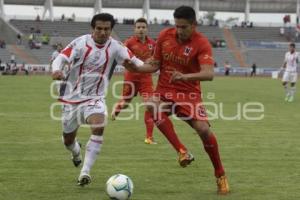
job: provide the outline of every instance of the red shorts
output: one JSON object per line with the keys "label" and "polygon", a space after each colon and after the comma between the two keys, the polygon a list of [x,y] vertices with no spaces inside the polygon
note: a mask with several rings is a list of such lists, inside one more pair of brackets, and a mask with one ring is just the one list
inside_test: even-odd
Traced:
{"label": "red shorts", "polygon": [[159,91],[155,92],[155,96],[157,96],[165,103],[170,104],[171,109],[169,113],[175,114],[180,118],[183,120],[188,120],[195,119],[193,120],[207,121],[208,123],[208,119],[206,111],[204,106],[202,103],[201,94],[197,93],[177,92],[166,92]]}
{"label": "red shorts", "polygon": [[128,100],[133,98],[134,97],[139,93],[145,102],[146,101],[152,96],[153,92],[153,85],[152,78],[150,77],[148,78],[144,78],[141,80],[124,80],[123,89],[122,95],[124,100]]}

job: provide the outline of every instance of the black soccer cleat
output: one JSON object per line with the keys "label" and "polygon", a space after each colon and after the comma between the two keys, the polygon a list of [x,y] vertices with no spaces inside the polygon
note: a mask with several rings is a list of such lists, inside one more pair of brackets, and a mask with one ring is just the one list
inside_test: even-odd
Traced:
{"label": "black soccer cleat", "polygon": [[[72,161],[75,167],[81,166],[80,165],[82,162],[81,155],[79,152],[79,154],[75,156],[73,154],[72,157]],[[79,143],[80,149],[82,145],[80,144],[82,143]]]}

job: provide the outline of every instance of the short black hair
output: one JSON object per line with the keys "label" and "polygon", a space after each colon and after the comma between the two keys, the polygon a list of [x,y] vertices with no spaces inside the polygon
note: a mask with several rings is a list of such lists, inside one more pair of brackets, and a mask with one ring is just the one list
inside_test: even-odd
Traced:
{"label": "short black hair", "polygon": [[195,11],[192,7],[186,6],[181,6],[177,8],[176,8],[173,14],[174,18],[177,19],[185,19],[191,22],[192,23],[196,23],[196,15]]}
{"label": "short black hair", "polygon": [[146,19],[144,18],[139,18],[135,21],[135,25],[137,23],[145,23],[148,27],[148,23]]}
{"label": "short black hair", "polygon": [[94,15],[91,21],[91,26],[94,30],[96,22],[97,21],[110,21],[111,23],[111,30],[114,27],[115,23],[114,17],[111,14],[107,13],[102,13]]}
{"label": "short black hair", "polygon": [[290,43],[290,45],[288,46],[295,48],[296,47],[295,43]]}

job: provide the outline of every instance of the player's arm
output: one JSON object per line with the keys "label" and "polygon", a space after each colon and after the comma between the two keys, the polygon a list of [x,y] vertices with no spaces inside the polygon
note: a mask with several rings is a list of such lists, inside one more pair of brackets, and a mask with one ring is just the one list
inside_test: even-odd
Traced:
{"label": "player's arm", "polygon": [[137,58],[128,48],[121,44],[120,46],[119,44],[118,55],[116,58],[117,63],[123,65],[128,71],[132,72],[149,73],[154,72],[158,69],[156,64],[155,66],[154,63],[154,62],[150,60],[144,62]]}
{"label": "player's arm", "polygon": [[288,57],[288,53],[286,53],[284,59],[283,66],[282,64],[281,70],[284,70],[286,68]]}
{"label": "player's arm", "polygon": [[208,40],[203,40],[201,41],[195,41],[195,43],[199,43],[202,47],[197,55],[197,60],[199,68],[198,72],[185,74],[182,73],[177,71],[172,71],[170,82],[179,81],[212,81],[214,76],[214,61],[212,55],[212,50]]}
{"label": "player's arm", "polygon": [[72,63],[75,59],[79,59],[85,50],[84,47],[85,47],[85,43],[81,38],[77,38],[74,40],[61,51],[52,62],[52,79],[55,80],[63,80],[65,77],[62,69],[64,68],[66,64],[68,64]]}
{"label": "player's arm", "polygon": [[212,81],[214,76],[214,70],[213,65],[205,64],[203,65],[201,65],[201,71],[196,73],[183,74],[183,73],[176,71],[170,71],[170,73],[172,73],[170,80],[170,82],[181,81],[197,81],[195,80],[202,81]]}
{"label": "player's arm", "polygon": [[282,69],[285,69],[287,64],[287,62],[284,62],[282,66]]}
{"label": "player's arm", "polygon": [[64,74],[62,70],[65,65],[66,64],[68,63],[66,58],[63,56],[61,55],[59,55],[53,60],[52,65],[52,79],[55,80],[63,80],[64,78]]}
{"label": "player's arm", "polygon": [[152,73],[156,72],[159,68],[160,65],[158,61],[153,61],[155,60],[150,59],[143,63],[143,65],[135,65],[133,61],[129,59],[125,59],[123,66],[128,70],[132,72],[145,73]]}

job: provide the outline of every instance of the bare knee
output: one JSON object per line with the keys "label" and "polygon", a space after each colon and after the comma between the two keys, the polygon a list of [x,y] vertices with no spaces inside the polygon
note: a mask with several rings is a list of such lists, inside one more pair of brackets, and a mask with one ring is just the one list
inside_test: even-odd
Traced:
{"label": "bare knee", "polygon": [[95,135],[102,136],[104,131],[104,127],[92,127],[91,130],[92,134]]}
{"label": "bare knee", "polygon": [[96,114],[89,116],[87,120],[87,121],[91,128],[91,131],[93,135],[99,135],[99,136],[103,135],[104,127],[106,123],[105,116],[101,114]]}
{"label": "bare knee", "polygon": [[63,136],[63,140],[64,138],[63,142],[65,146],[68,146],[73,144],[75,140],[76,134],[76,132],[71,132],[73,133],[67,133],[69,134],[64,133]]}
{"label": "bare knee", "polygon": [[285,86],[287,85],[287,82],[282,82],[282,85]]}

